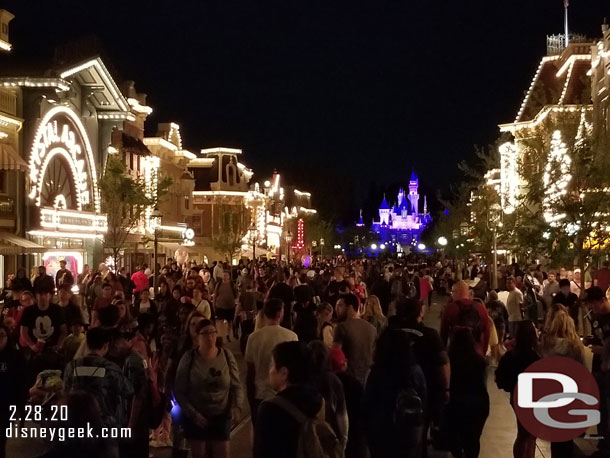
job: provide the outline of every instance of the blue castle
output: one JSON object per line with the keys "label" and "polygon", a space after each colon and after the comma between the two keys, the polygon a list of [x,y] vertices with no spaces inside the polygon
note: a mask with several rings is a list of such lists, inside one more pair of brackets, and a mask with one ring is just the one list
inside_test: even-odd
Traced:
{"label": "blue castle", "polygon": [[[405,247],[411,245],[415,245],[419,244],[421,233],[431,221],[431,215],[428,213],[426,196],[424,196],[423,212],[419,212],[419,200],[420,196],[418,190],[419,181],[416,173],[412,171],[407,194],[402,187],[398,193],[396,202],[391,207],[384,196],[379,209],[379,221],[373,221],[371,229],[375,232],[379,234],[382,243],[395,242]],[[358,226],[363,226],[362,214]]]}

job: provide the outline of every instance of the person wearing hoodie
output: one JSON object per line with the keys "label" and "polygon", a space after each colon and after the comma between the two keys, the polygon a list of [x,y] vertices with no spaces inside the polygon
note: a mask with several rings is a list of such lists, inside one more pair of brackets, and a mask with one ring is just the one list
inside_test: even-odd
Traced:
{"label": "person wearing hoodie", "polygon": [[280,343],[274,348],[269,372],[269,382],[272,388],[277,392],[276,396],[263,402],[258,410],[254,436],[253,458],[296,458],[300,429],[300,425],[294,417],[278,403],[277,397],[291,404],[308,417],[314,419],[320,412],[323,405],[323,399],[320,393],[313,387],[308,369],[308,361],[305,343],[294,341]]}
{"label": "person wearing hoodie", "polygon": [[[561,356],[573,359],[581,364],[585,365],[585,348],[577,333],[574,321],[566,310],[559,310],[546,324],[540,342],[540,352],[543,357]],[[552,458],[568,458],[573,456],[573,449],[574,445],[573,440],[562,442],[551,442],[551,454]]]}

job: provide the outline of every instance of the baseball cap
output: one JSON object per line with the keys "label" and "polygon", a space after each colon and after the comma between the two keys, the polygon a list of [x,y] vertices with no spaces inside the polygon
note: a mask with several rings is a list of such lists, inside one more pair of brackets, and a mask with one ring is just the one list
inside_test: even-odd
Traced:
{"label": "baseball cap", "polygon": [[605,298],[606,298],[605,292],[599,287],[598,286],[594,286],[589,288],[585,291],[585,293],[584,302],[588,302],[599,301]]}

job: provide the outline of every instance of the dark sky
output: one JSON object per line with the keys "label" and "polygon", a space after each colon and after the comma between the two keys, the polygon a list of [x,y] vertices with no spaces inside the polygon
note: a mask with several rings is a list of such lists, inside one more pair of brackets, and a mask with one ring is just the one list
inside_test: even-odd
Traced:
{"label": "dark sky", "polygon": [[[374,180],[380,185],[407,184],[412,167],[419,173],[422,188],[430,195],[459,178],[456,163],[473,157],[474,146],[492,143],[498,135],[497,124],[512,121],[545,48],[545,35],[563,31],[563,0],[421,0],[229,1],[140,0],[104,1],[0,0],[0,8],[7,8],[17,16],[10,25],[15,57],[50,57],[54,46],[93,33],[101,40],[121,78],[135,80],[138,91],[147,93],[154,112],[148,127],[153,131],[157,122],[176,121],[182,126],[185,145],[195,153],[201,148],[221,145],[244,148],[243,160],[262,178],[276,167],[300,186],[313,192],[317,202],[328,213],[348,213],[359,206]],[[610,2],[603,0],[572,0],[570,8],[571,30],[598,37],[604,16],[610,14]]]}

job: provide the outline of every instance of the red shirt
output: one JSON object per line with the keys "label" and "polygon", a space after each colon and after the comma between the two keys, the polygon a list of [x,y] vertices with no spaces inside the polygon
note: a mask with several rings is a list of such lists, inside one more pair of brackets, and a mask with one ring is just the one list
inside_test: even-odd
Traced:
{"label": "red shirt", "polygon": [[[482,302],[469,299],[467,300],[461,300],[460,303],[464,306],[475,306],[481,318],[481,326],[482,330],[481,337],[478,343],[478,350],[483,356],[486,354],[489,343],[490,335],[490,319],[485,305]],[[446,346],[449,339],[450,334],[458,323],[457,322],[459,311],[459,305],[455,302],[450,302],[444,309],[441,321],[440,335],[443,342]]]}

